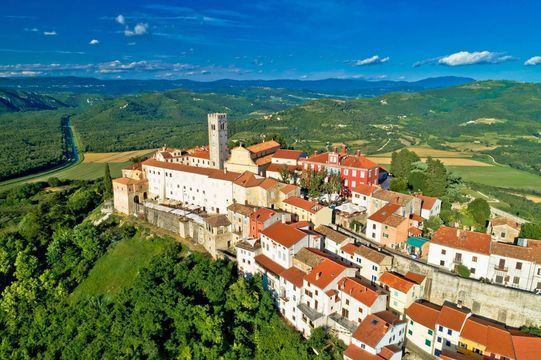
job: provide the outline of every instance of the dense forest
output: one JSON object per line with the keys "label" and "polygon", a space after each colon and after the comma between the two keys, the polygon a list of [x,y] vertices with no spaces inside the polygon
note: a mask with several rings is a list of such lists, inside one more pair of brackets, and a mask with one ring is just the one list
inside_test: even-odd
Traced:
{"label": "dense forest", "polygon": [[115,295],[76,297],[72,293],[85,279],[96,262],[111,247],[136,235],[138,230],[114,217],[96,226],[90,219],[96,207],[103,201],[104,182],[61,182],[53,178],[47,183],[28,184],[0,194],[0,359],[47,358],[77,359],[128,358],[231,359],[340,359],[344,345],[318,329],[307,342],[278,316],[268,292],[263,289],[261,280],[239,278],[233,263],[213,260],[202,254],[186,252],[180,245],[170,245],[163,255],[157,256],[145,267],[138,270],[139,274],[131,285]]}

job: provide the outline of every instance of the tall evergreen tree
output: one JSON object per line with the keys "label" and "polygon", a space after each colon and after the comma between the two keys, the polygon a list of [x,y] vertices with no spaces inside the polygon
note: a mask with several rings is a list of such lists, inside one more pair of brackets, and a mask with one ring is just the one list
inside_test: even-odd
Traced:
{"label": "tall evergreen tree", "polygon": [[107,197],[111,196],[113,192],[112,185],[112,181],[109,164],[107,162],[105,165],[105,172],[103,180],[104,184],[104,196]]}

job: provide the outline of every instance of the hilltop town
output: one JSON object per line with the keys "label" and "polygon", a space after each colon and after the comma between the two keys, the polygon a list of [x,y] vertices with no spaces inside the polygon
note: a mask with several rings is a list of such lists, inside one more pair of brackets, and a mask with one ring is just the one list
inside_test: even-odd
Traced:
{"label": "hilltop town", "polygon": [[[173,233],[202,247],[214,258],[224,258],[236,262],[239,273],[246,277],[260,276],[284,319],[307,338],[315,328],[322,327],[347,344],[343,359],[401,359],[406,351],[425,358],[456,359],[535,359],[534,349],[541,349],[541,339],[519,332],[519,326],[541,326],[541,309],[539,303],[541,288],[541,240],[519,238],[520,222],[504,214],[492,217],[485,233],[457,227],[441,226],[433,232],[426,232],[425,223],[440,214],[442,203],[440,199],[415,192],[406,194],[389,190],[389,171],[358,152],[349,155],[347,147],[333,147],[330,152],[308,154],[300,150],[282,149],[280,143],[271,140],[245,147],[228,148],[228,122],[226,113],[208,114],[208,145],[187,149],[161,148],[152,157],[123,169],[121,177],[113,180],[114,209],[119,213],[138,218]],[[320,182],[325,191],[314,191],[313,182]]]}

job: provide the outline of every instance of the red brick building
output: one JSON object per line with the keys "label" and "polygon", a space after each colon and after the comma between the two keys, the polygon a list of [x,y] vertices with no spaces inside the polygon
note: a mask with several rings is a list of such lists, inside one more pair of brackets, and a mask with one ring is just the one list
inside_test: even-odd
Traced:
{"label": "red brick building", "polygon": [[319,154],[316,153],[303,161],[303,172],[326,170],[329,173],[339,173],[345,188],[349,194],[350,189],[362,184],[378,184],[379,166],[375,163],[367,158],[358,151],[354,156],[347,153],[347,147],[343,145],[342,150],[339,154],[335,147],[332,152],[328,152]]}

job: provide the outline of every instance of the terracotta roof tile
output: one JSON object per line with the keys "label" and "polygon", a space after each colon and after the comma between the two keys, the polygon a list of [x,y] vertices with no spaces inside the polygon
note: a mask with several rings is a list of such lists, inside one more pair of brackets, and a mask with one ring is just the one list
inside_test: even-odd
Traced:
{"label": "terracotta roof tile", "polygon": [[347,244],[340,249],[349,254],[354,255],[356,254],[373,262],[379,264],[381,264],[388,256],[376,250],[363,245]]}
{"label": "terracotta roof tile", "polygon": [[415,284],[416,283],[397,274],[389,272],[386,272],[381,275],[379,279],[380,283],[386,284],[391,288],[395,289],[403,293],[408,293]]}
{"label": "terracotta roof tile", "polygon": [[516,360],[537,360],[541,359],[541,337],[530,336],[526,334],[522,335],[516,334],[518,335],[512,334],[512,344],[513,342],[516,358]]}
{"label": "terracotta roof tile", "polygon": [[273,158],[281,159],[296,160],[302,157],[305,157],[306,155],[303,151],[297,150],[278,149],[275,153],[274,152]]}
{"label": "terracotta roof tile", "polygon": [[506,243],[497,242],[493,242],[491,248],[491,254],[500,256],[504,257],[508,257],[532,262],[536,262],[535,261],[534,249],[527,247]]}
{"label": "terracotta roof tile", "polygon": [[340,276],[347,268],[346,266],[330,259],[326,259],[315,267],[305,278],[306,281],[323,290],[333,281],[339,278]]}
{"label": "terracotta roof tile", "polygon": [[272,159],[272,154],[270,154],[259,158],[255,160],[255,164],[259,166],[265,165],[266,164],[270,164]]}
{"label": "terracotta roof tile", "polygon": [[268,271],[269,271],[277,275],[279,275],[285,271],[286,269],[281,266],[269,258],[262,254],[261,254],[254,256],[254,260],[261,266]]}
{"label": "terracotta roof tile", "polygon": [[281,144],[273,140],[269,140],[271,141],[268,141],[252,145],[247,147],[246,149],[253,153],[257,153],[270,150],[277,147],[279,148]]}
{"label": "terracotta roof tile", "polygon": [[415,322],[420,324],[430,329],[435,329],[436,324],[440,314],[441,306],[436,305],[428,302],[414,302],[406,309],[405,314],[411,319]]}
{"label": "terracotta roof tile", "polygon": [[351,189],[351,192],[355,193],[359,193],[364,195],[371,196],[376,190],[380,189],[380,187],[376,185],[364,184],[360,184],[355,187],[356,188]]}
{"label": "terracotta roof tile", "polygon": [[381,189],[378,190],[372,195],[374,198],[382,200],[392,204],[398,204],[402,206],[406,204],[415,199],[413,196],[396,192],[389,190],[385,190]]}
{"label": "terracotta roof tile", "polygon": [[266,190],[267,190],[275,186],[277,186],[280,184],[277,180],[270,178],[266,178],[258,185],[262,188]]}
{"label": "terracotta roof tile", "polygon": [[203,175],[209,175],[217,170],[203,167],[197,167],[176,163],[165,162],[159,161],[153,158],[150,158],[142,162],[143,167],[148,166],[164,169],[179,171],[193,173]]}
{"label": "terracotta roof tile", "polygon": [[504,217],[497,217],[490,220],[492,226],[507,225],[517,230],[520,230],[521,226],[521,224],[508,218]]}
{"label": "terracotta roof tile", "polygon": [[268,237],[274,241],[288,248],[300,241],[307,236],[305,233],[299,230],[292,226],[290,226],[281,222],[276,222],[264,230],[263,229],[262,234]]}
{"label": "terracotta roof tile", "polygon": [[422,209],[429,210],[431,210],[434,206],[438,199],[439,198],[433,197],[431,197],[420,194],[415,194],[415,197],[421,199],[422,203],[421,205]]}
{"label": "terracotta roof tile", "polygon": [[272,216],[276,214],[276,211],[266,208],[260,208],[252,213],[249,218],[253,221],[257,221],[264,222],[271,218]]}
{"label": "terracotta roof tile", "polygon": [[353,337],[363,343],[364,343],[373,348],[379,343],[390,327],[388,326],[399,323],[403,323],[397,317],[388,311],[367,315],[353,334]]}
{"label": "terracotta roof tile", "polygon": [[288,171],[293,172],[301,169],[298,166],[294,165],[279,164],[275,163],[271,163],[267,168],[266,171],[269,172],[281,172],[284,168],[285,165],[288,169]]}
{"label": "terracotta roof tile", "polygon": [[329,227],[324,225],[321,225],[317,227],[316,226],[315,231],[323,235],[327,238],[338,244],[340,244],[349,238],[345,235]]}
{"label": "terracotta roof tile", "polygon": [[280,191],[281,192],[285,194],[288,194],[295,191],[297,188],[297,186],[292,184],[287,184],[281,188]]}
{"label": "terracotta roof tile", "polygon": [[284,203],[300,208],[313,214],[314,214],[321,210],[324,206],[318,203],[313,201],[309,201],[296,196],[291,196],[283,201]]}
{"label": "terracotta roof tile", "polygon": [[459,308],[453,305],[445,303],[444,304],[441,309],[439,317],[436,324],[438,324],[455,331],[459,331],[463,328],[464,323],[468,316],[469,310],[465,308]]}
{"label": "terracotta roof tile", "polygon": [[393,204],[389,203],[373,214],[367,219],[393,227],[397,227],[403,222],[407,220],[406,218],[393,213],[401,207],[397,204]]}
{"label": "terracotta roof tile", "polygon": [[234,180],[234,183],[239,186],[246,187],[254,187],[260,185],[263,180],[264,179],[258,179],[252,172],[246,171],[245,172]]}
{"label": "terracotta roof tile", "polygon": [[408,229],[408,233],[413,236],[421,236],[423,231],[415,227],[411,227]]}
{"label": "terracotta roof tile", "polygon": [[243,215],[247,217],[255,211],[257,209],[254,207],[245,205],[238,203],[233,203],[227,207],[227,209],[235,213],[237,213]]}
{"label": "terracotta roof tile", "polygon": [[147,182],[147,180],[139,179],[133,179],[125,177],[121,178],[112,179],[113,183],[116,183],[124,185],[128,185],[141,184]]}
{"label": "terracotta roof tile", "polygon": [[356,360],[380,360],[383,358],[382,357],[370,353],[351,343],[348,347],[344,350],[343,355],[348,357],[349,359]]}
{"label": "terracotta roof tile", "polygon": [[487,335],[487,346],[486,351],[503,356],[507,358],[515,358],[515,352],[513,346],[511,335],[508,330],[502,327],[498,326],[489,325]]}
{"label": "terracotta roof tile", "polygon": [[433,243],[457,249],[460,249],[476,253],[490,255],[491,237],[489,234],[467,231],[449,227],[441,226],[434,234],[430,242]]}
{"label": "terracotta roof tile", "polygon": [[405,278],[416,283],[417,284],[421,285],[426,278],[424,275],[409,271],[404,275],[404,279]]}
{"label": "terracotta roof tile", "polygon": [[381,294],[368,284],[363,284],[361,280],[356,278],[348,277],[339,281],[338,286],[339,291],[348,295],[359,301],[369,307],[371,307]]}
{"label": "terracotta roof tile", "polygon": [[205,222],[213,227],[228,226],[231,224],[226,215],[218,214],[216,215],[211,215],[207,217],[203,218]]}
{"label": "terracotta roof tile", "polygon": [[299,269],[295,267],[291,267],[281,273],[280,272],[280,276],[297,287],[300,288],[303,284],[303,280],[306,274],[302,271]]}

